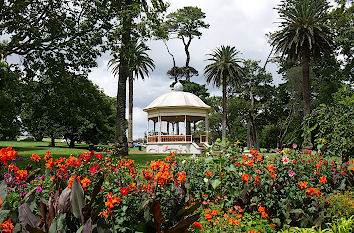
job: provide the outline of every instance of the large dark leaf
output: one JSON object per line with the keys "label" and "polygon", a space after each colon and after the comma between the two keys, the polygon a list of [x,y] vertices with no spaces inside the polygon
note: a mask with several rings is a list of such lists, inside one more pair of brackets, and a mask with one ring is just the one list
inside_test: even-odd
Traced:
{"label": "large dark leaf", "polygon": [[67,187],[67,188],[64,189],[61,194],[58,201],[58,211],[67,212],[71,211],[70,210],[70,203],[71,189]]}
{"label": "large dark leaf", "polygon": [[2,202],[5,202],[7,194],[8,188],[7,189],[7,184],[6,180],[2,180],[2,182],[0,184],[0,197]]}
{"label": "large dark leaf", "polygon": [[66,213],[60,213],[60,214],[56,216],[56,217],[53,221],[49,229],[49,233],[65,233],[67,232],[66,219]]}
{"label": "large dark leaf", "polygon": [[70,195],[71,206],[71,210],[75,217],[80,219],[83,223],[84,219],[82,214],[82,210],[84,206],[84,191],[81,185],[77,179],[74,179],[72,186],[71,197]]}
{"label": "large dark leaf", "polygon": [[92,222],[91,218],[89,218],[84,225],[81,232],[84,233],[91,233],[92,231]]}
{"label": "large dark leaf", "polygon": [[161,228],[163,217],[161,213],[160,205],[158,201],[154,200],[153,199],[151,206],[150,212],[152,213],[154,219],[156,230],[157,233],[159,233],[161,232]]}
{"label": "large dark leaf", "polygon": [[31,227],[31,226],[27,224],[25,228],[26,228],[26,230],[30,233],[45,233],[45,232],[37,228]]}
{"label": "large dark leaf", "polygon": [[32,213],[27,203],[23,203],[18,209],[19,219],[20,224],[24,227],[26,227],[27,224],[34,228],[38,228],[38,227],[40,224],[40,219]]}
{"label": "large dark leaf", "polygon": [[25,195],[23,199],[25,202],[32,194],[33,196],[33,194],[37,189],[37,187],[34,188]]}
{"label": "large dark leaf", "polygon": [[166,230],[165,233],[182,233],[186,232],[186,231],[189,227],[192,224],[199,219],[200,215],[201,214],[197,214],[190,216],[180,221],[174,226]]}
{"label": "large dark leaf", "polygon": [[1,223],[5,221],[6,219],[7,221],[7,216],[9,215],[10,211],[11,210],[0,210],[0,221]]}
{"label": "large dark leaf", "polygon": [[48,208],[49,216],[47,224],[49,226],[51,225],[54,219],[56,214],[55,215],[55,210],[53,197],[50,197],[48,203]]}
{"label": "large dark leaf", "polygon": [[89,204],[85,206],[82,212],[85,220],[86,220],[88,216],[91,212],[91,208],[97,196],[100,191],[104,181],[104,176],[103,174],[99,181],[95,186],[93,191],[91,195],[91,198]]}

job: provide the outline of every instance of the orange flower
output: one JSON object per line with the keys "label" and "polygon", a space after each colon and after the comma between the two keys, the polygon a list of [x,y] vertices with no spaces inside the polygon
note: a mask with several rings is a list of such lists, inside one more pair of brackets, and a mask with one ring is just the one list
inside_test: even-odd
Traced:
{"label": "orange flower", "polygon": [[268,169],[268,171],[273,172],[276,170],[274,166],[272,164],[268,166],[265,167]]}
{"label": "orange flower", "polygon": [[276,179],[274,178],[278,175],[272,172],[271,173],[270,175],[272,179]]}
{"label": "orange flower", "polygon": [[193,224],[193,228],[196,228],[197,229],[202,227],[202,224],[199,222],[194,222]]}
{"label": "orange flower", "polygon": [[104,216],[106,220],[108,217],[108,213],[110,212],[106,209],[102,212],[100,212],[99,216]]}
{"label": "orange flower", "polygon": [[3,203],[1,199],[1,196],[0,199],[0,209]]}
{"label": "orange flower", "polygon": [[320,182],[324,184],[327,183],[327,180],[325,176],[324,176],[320,177],[319,183]]}
{"label": "orange flower", "polygon": [[26,180],[27,178],[27,170],[18,170],[16,174],[16,179],[21,180]]}
{"label": "orange flower", "polygon": [[269,215],[265,212],[265,208],[260,205],[259,206],[258,210],[261,214],[263,219],[264,218],[267,218],[268,216]]}
{"label": "orange flower", "polygon": [[106,206],[111,209],[114,208],[115,203],[116,204],[118,205],[120,203],[121,199],[119,197],[118,199],[116,194],[113,196],[111,191],[110,193],[106,195],[107,199],[106,203],[105,201],[105,206]]}
{"label": "orange flower", "polygon": [[45,165],[46,168],[51,169],[55,164],[55,162],[53,162],[53,158],[49,158],[51,159],[48,159],[46,164]]}
{"label": "orange flower", "polygon": [[314,195],[319,196],[322,194],[322,193],[315,188],[311,187],[305,192],[310,196],[316,196]]}
{"label": "orange flower", "polygon": [[300,182],[299,181],[300,189],[306,189],[307,187],[308,182]]}
{"label": "orange flower", "polygon": [[16,172],[20,169],[18,167],[13,164],[10,164],[8,167],[9,170],[15,172]]}
{"label": "orange flower", "polygon": [[167,156],[165,159],[166,163],[167,162],[172,160],[172,157],[171,156]]}
{"label": "orange flower", "polygon": [[205,176],[212,176],[213,174],[213,172],[209,171],[208,170],[205,174],[207,175]]}
{"label": "orange flower", "polygon": [[32,154],[31,158],[30,156],[31,160],[38,162],[42,159],[41,158],[40,156],[36,154]]}
{"label": "orange flower", "polygon": [[0,160],[6,167],[8,163],[8,161],[16,159],[16,155],[19,153],[11,148],[13,147],[8,147],[6,148],[2,148],[0,151]]}
{"label": "orange flower", "polygon": [[11,219],[8,219],[8,220],[2,223],[0,223],[0,228],[2,228],[1,232],[4,233],[11,233],[13,228],[14,228],[13,224],[11,223]]}
{"label": "orange flower", "polygon": [[44,158],[47,162],[51,157],[52,159],[51,153],[49,150],[44,157]]}
{"label": "orange flower", "polygon": [[87,184],[90,184],[92,182],[86,177],[84,177],[81,181],[82,187],[85,188],[89,185]]}
{"label": "orange flower", "polygon": [[208,213],[206,215],[205,213],[205,217],[207,220],[211,220],[212,219],[212,215]]}
{"label": "orange flower", "polygon": [[[75,176],[71,176],[69,179],[68,184],[68,188],[71,188],[72,186],[72,184],[75,178]],[[53,177],[54,177],[54,176],[53,175]]]}
{"label": "orange flower", "polygon": [[217,215],[218,213],[218,211],[217,210],[213,210],[211,213],[211,215]]}
{"label": "orange flower", "polygon": [[177,180],[182,181],[180,182],[185,182],[186,180],[186,172],[184,171],[180,173],[177,173]]}
{"label": "orange flower", "polygon": [[247,181],[247,184],[249,182],[249,178],[248,174],[244,174],[242,175],[242,179],[243,183],[245,181]]}
{"label": "orange flower", "polygon": [[240,222],[240,220],[237,220],[233,218],[229,218],[228,221],[230,225],[233,225],[241,223]]}

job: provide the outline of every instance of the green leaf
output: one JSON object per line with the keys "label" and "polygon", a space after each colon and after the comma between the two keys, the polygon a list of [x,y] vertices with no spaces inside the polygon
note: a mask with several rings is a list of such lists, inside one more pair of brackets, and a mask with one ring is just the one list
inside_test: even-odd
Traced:
{"label": "green leaf", "polygon": [[222,182],[218,179],[214,180],[212,180],[211,183],[212,186],[215,190],[221,183]]}
{"label": "green leaf", "polygon": [[213,157],[209,157],[205,159],[205,163],[209,163],[213,161]]}
{"label": "green leaf", "polygon": [[225,170],[232,172],[236,172],[237,171],[235,166],[236,165],[232,164],[230,166],[225,168]]}
{"label": "green leaf", "polygon": [[276,226],[280,226],[281,224],[281,222],[279,218],[273,218],[272,221],[274,223],[278,225]]}
{"label": "green leaf", "polygon": [[298,214],[303,213],[303,210],[301,209],[293,209],[288,212],[291,213]]}
{"label": "green leaf", "polygon": [[191,214],[201,206],[201,202],[199,202],[186,209],[183,208],[181,209],[177,212],[176,217],[179,217],[177,218],[187,216]]}
{"label": "green leaf", "polygon": [[73,182],[72,187],[70,198],[71,206],[71,210],[73,214],[76,218],[78,218],[83,222],[84,218],[83,220],[82,210],[84,206],[84,191],[81,185],[77,179],[75,178]]}

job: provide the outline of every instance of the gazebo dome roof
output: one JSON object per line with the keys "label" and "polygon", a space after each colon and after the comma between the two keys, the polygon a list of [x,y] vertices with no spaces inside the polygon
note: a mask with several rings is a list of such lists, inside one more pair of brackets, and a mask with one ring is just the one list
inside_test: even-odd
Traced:
{"label": "gazebo dome roof", "polygon": [[189,108],[204,109],[210,111],[211,111],[211,107],[204,103],[200,98],[193,94],[192,93],[180,91],[179,90],[177,91],[173,91],[169,93],[162,95],[154,100],[152,103],[142,110],[147,111],[155,109],[164,108]]}

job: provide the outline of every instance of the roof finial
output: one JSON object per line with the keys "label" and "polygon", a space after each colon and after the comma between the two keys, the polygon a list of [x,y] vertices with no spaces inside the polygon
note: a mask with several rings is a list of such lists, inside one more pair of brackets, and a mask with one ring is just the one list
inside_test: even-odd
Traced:
{"label": "roof finial", "polygon": [[177,82],[174,86],[173,89],[175,91],[182,91],[183,93],[183,89],[184,89],[182,84],[178,81]]}

